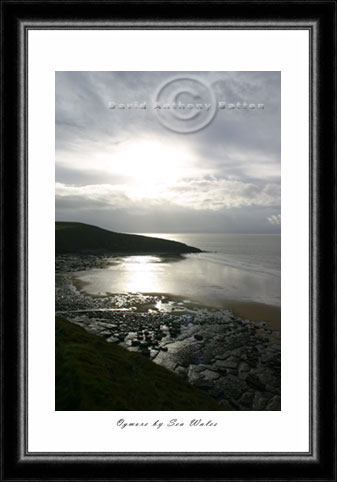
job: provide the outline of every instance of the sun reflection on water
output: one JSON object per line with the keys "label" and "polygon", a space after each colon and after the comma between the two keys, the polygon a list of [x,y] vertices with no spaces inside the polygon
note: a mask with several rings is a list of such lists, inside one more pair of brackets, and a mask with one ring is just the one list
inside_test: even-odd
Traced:
{"label": "sun reflection on water", "polygon": [[160,278],[159,274],[165,270],[165,263],[161,262],[161,258],[154,256],[132,256],[123,258],[120,268],[122,268],[123,284],[124,290],[128,292],[161,292],[161,287]]}

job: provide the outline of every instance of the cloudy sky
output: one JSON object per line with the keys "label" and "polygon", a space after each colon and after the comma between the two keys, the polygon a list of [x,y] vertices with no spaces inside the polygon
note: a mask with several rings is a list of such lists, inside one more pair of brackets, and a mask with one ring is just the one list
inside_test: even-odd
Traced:
{"label": "cloudy sky", "polygon": [[[280,233],[280,153],[280,72],[56,72],[56,220],[85,222],[120,232],[147,232]],[[264,108],[249,109],[245,104],[263,104]],[[219,102],[225,102],[225,108],[219,109]]]}

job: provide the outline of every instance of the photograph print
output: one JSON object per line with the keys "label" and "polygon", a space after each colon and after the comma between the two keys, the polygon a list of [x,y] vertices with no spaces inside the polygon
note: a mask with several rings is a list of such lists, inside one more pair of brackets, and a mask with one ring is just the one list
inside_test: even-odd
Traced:
{"label": "photograph print", "polygon": [[281,73],[277,71],[202,71],[198,72],[150,71],[59,71],[55,73],[56,149],[55,180],[55,411],[281,411]]}

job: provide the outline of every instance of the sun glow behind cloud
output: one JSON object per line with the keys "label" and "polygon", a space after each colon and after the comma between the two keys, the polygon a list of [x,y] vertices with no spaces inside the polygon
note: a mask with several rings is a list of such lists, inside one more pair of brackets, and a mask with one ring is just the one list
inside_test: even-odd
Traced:
{"label": "sun glow behind cloud", "polygon": [[107,108],[107,102],[113,98],[145,99],[149,104],[157,84],[173,73],[119,72],[58,72],[56,76],[56,215],[59,220],[78,220],[121,231],[142,232],[161,230],[177,232],[187,230],[200,231],[225,229],[252,232],[275,232],[280,229],[275,217],[280,211],[280,86],[278,73],[224,73],[218,72],[196,73],[211,80],[220,79],[222,83],[217,85],[217,93],[222,98],[229,97],[234,98],[237,92],[249,90],[267,106],[260,118],[243,112],[219,112],[210,125],[202,131],[187,135],[172,133],[159,124],[150,109],[113,112]]}
{"label": "sun glow behind cloud", "polygon": [[186,147],[171,145],[154,141],[142,141],[129,143],[117,153],[112,162],[112,171],[118,170],[119,175],[127,177],[128,182],[125,186],[125,193],[132,199],[153,199],[162,197],[163,193],[169,191],[170,187],[185,177],[193,177],[201,175],[194,166],[193,154]]}
{"label": "sun glow behind cloud", "polygon": [[[225,208],[230,208],[246,206],[273,206],[280,203],[280,184],[271,182],[258,185],[248,181],[238,179],[234,176],[221,177],[216,169],[209,165],[204,166],[198,160],[192,149],[179,143],[171,144],[155,140],[145,140],[126,142],[108,149],[100,151],[98,146],[94,155],[95,161],[95,169],[101,171],[101,175],[111,179],[122,179],[119,183],[108,182],[101,184],[93,184],[82,186],[72,186],[57,183],[57,195],[62,196],[84,197],[114,206],[121,204],[127,206],[138,201],[158,205],[165,203],[185,207],[196,210],[210,210],[215,211]],[[86,164],[92,157],[87,152],[85,160],[81,154],[81,164]]]}

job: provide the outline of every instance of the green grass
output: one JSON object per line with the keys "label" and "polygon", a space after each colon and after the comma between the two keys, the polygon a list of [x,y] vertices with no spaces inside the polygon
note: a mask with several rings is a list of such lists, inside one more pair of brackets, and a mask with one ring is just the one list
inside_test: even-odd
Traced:
{"label": "green grass", "polygon": [[219,405],[205,393],[194,387],[175,374],[155,364],[142,355],[130,352],[120,346],[106,342],[103,338],[90,334],[80,327],[61,318],[56,317],[56,410],[63,411],[88,411],[93,410],[100,411],[139,410],[144,411],[187,410],[185,411],[202,410],[218,411],[226,409]]}
{"label": "green grass", "polygon": [[139,254],[147,253],[154,254],[178,254],[200,252],[197,248],[187,246],[186,244],[168,240],[144,236],[119,233],[112,232],[101,228],[86,224],[71,222],[55,222],[55,244],[56,254],[77,253],[98,253]]}

